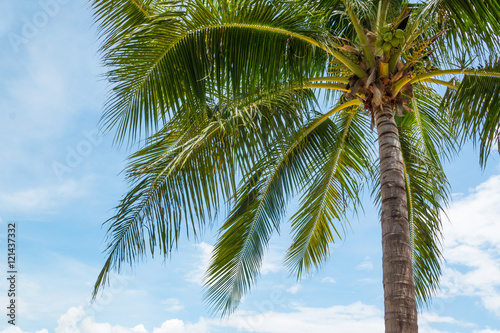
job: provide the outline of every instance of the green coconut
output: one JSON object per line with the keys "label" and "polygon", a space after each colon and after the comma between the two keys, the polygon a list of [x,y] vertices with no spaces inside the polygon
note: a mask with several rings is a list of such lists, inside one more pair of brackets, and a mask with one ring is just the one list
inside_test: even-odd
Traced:
{"label": "green coconut", "polygon": [[390,52],[391,48],[392,48],[391,43],[385,42],[382,47],[382,50],[385,52]]}
{"label": "green coconut", "polygon": [[404,36],[404,31],[400,29],[397,29],[395,33],[395,37],[398,38],[403,38]]}
{"label": "green coconut", "polygon": [[392,40],[393,36],[392,32],[388,32],[384,34],[383,37],[384,41],[388,42]]}
{"label": "green coconut", "polygon": [[398,47],[400,43],[400,40],[397,38],[395,38],[390,41],[392,42],[390,42],[393,47]]}

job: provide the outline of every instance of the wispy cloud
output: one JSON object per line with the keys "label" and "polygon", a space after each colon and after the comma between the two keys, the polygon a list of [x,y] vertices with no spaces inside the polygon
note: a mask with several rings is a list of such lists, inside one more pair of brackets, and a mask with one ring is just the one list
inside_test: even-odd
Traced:
{"label": "wispy cloud", "polygon": [[292,312],[286,313],[272,312],[272,311],[260,314],[242,313],[236,313],[227,320],[229,321],[221,323],[223,326],[232,327],[244,331],[264,333],[275,333],[308,332],[322,333],[341,332],[362,333],[371,332],[375,333],[384,331],[384,325],[381,311],[376,307],[364,304],[359,301],[350,305],[342,306],[336,306],[325,308],[301,307],[295,307]]}
{"label": "wispy cloud", "polygon": [[302,285],[297,283],[298,284],[295,284],[285,290],[289,293],[294,294],[295,294],[299,292],[303,287]]}
{"label": "wispy cloud", "polygon": [[49,211],[73,199],[80,198],[86,194],[94,182],[94,178],[90,175],[78,180],[72,179],[65,180],[61,183],[52,183],[44,186],[42,185],[9,191],[3,189],[0,193],[0,207],[5,212],[22,212],[24,213],[34,211]]}
{"label": "wispy cloud", "polygon": [[373,270],[374,267],[373,264],[371,257],[367,256],[356,268],[358,270],[370,271]]}
{"label": "wispy cloud", "polygon": [[195,264],[195,268],[186,274],[185,277],[188,282],[191,282],[199,285],[203,285],[203,281],[204,275],[208,267],[210,261],[211,255],[213,248],[213,246],[204,242],[194,245],[197,251],[197,256],[198,260]]}
{"label": "wispy cloud", "polygon": [[419,325],[422,326],[422,325],[427,327],[428,325],[433,323],[448,324],[455,325],[463,327],[472,327],[476,326],[476,324],[470,323],[455,319],[455,318],[447,316],[439,316],[438,314],[431,312],[425,312],[420,314],[419,315]]}
{"label": "wispy cloud", "polygon": [[328,276],[326,277],[324,277],[321,281],[321,282],[326,283],[334,283],[336,282],[332,277]]}
{"label": "wispy cloud", "polygon": [[185,308],[184,307],[177,298],[170,298],[160,302],[168,307],[165,308],[166,311],[171,312],[176,312],[181,310]]}

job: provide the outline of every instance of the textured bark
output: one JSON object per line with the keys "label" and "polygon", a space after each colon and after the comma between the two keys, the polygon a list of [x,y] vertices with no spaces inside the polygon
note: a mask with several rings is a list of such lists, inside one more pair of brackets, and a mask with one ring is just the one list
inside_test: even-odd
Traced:
{"label": "textured bark", "polygon": [[418,332],[417,313],[413,275],[411,246],[403,163],[398,132],[392,111],[389,106],[385,106],[375,112],[379,146],[382,211],[381,221],[382,231],[383,265],[383,278],[385,305],[385,333],[413,333]]}

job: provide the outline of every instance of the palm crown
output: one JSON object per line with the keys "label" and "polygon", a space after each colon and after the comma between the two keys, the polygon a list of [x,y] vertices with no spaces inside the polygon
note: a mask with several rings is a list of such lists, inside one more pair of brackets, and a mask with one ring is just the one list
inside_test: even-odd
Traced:
{"label": "palm crown", "polygon": [[[328,257],[330,245],[343,235],[349,211],[359,208],[359,190],[365,186],[382,182],[382,190],[374,189],[375,201],[382,206],[382,229],[389,196],[398,199],[403,210],[388,219],[394,221],[404,215],[411,251],[409,258],[415,285],[411,296],[425,302],[437,287],[441,264],[440,241],[441,210],[448,200],[449,188],[441,163],[458,151],[464,139],[474,138],[480,145],[481,159],[484,164],[493,144],[498,141],[500,74],[498,60],[491,55],[500,49],[500,4],[496,1],[433,0],[424,2],[335,0],[299,1],[201,0],[189,1],[123,0],[92,0],[103,38],[102,50],[111,92],[102,122],[108,128],[116,128],[118,142],[145,140],[140,149],[131,156],[126,172],[132,186],[109,221],[107,259],[95,285],[94,296],[105,282],[111,269],[119,270],[122,263],[133,264],[147,252],[169,254],[183,231],[194,235],[221,212],[229,212],[220,232],[206,276],[206,299],[213,310],[230,313],[257,278],[265,248],[273,232],[278,230],[290,198],[299,194],[301,203],[291,219],[292,241],[283,262],[298,277],[317,267]],[[391,195],[392,169],[398,169],[395,182],[403,192]],[[391,151],[385,157],[386,135],[393,123]],[[326,112],[317,111],[320,98],[332,105]]]}

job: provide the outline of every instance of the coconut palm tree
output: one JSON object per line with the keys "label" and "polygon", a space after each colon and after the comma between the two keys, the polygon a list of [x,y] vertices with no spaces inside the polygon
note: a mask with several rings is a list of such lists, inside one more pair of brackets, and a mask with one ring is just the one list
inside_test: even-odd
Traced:
{"label": "coconut palm tree", "polygon": [[332,243],[344,236],[349,216],[360,207],[359,193],[365,186],[374,187],[374,197],[381,213],[386,332],[417,332],[417,302],[425,303],[438,287],[441,259],[440,246],[442,209],[448,200],[449,186],[441,164],[458,151],[465,140],[472,139],[479,144],[483,164],[498,139],[500,76],[500,63],[493,55],[500,50],[500,1],[429,0],[416,3],[396,0],[201,0],[183,1],[137,0],[92,0],[92,4],[102,35],[102,52],[111,91],[102,121],[106,129],[116,129],[117,142],[139,143],[139,149],[131,155],[126,171],[131,187],[108,222],[107,259],[95,285],[94,296],[107,281],[110,270],[120,270],[122,264],[133,264],[147,252],[167,255],[176,247],[180,234],[195,235],[206,226],[212,225],[219,215],[225,216],[205,279],[206,302],[214,310],[229,315],[258,278],[264,251],[272,234],[278,231],[291,198],[300,196],[300,204],[290,221],[292,242],[284,257],[285,266],[299,278],[319,267],[329,255]]}

